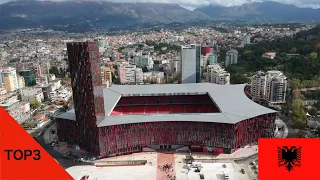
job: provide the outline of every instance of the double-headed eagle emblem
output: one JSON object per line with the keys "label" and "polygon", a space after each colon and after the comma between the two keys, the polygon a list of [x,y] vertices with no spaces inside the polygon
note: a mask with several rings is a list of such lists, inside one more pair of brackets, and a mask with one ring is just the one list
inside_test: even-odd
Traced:
{"label": "double-headed eagle emblem", "polygon": [[292,171],[293,167],[300,167],[301,165],[301,149],[302,147],[291,146],[290,149],[288,146],[284,146],[282,147],[278,147],[278,165],[279,167],[284,166],[289,172]]}

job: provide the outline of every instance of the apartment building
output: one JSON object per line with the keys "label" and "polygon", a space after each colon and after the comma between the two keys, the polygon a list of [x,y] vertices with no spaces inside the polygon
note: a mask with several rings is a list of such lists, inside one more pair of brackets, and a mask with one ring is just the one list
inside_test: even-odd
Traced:
{"label": "apartment building", "polygon": [[208,64],[211,65],[217,64],[217,58],[218,60],[217,55],[218,54],[210,53],[208,55],[207,53]]}
{"label": "apartment building", "polygon": [[259,101],[263,100],[267,101],[270,106],[281,104],[286,102],[287,79],[287,77],[280,71],[270,71],[264,72],[260,71],[252,77],[251,86],[251,95],[254,101]]}
{"label": "apartment building", "polygon": [[30,103],[25,102],[21,102],[18,100],[10,100],[2,103],[0,103],[0,106],[6,110],[16,121],[17,119],[17,121],[27,113],[30,111]]}
{"label": "apartment building", "polygon": [[112,84],[112,74],[110,68],[105,66],[102,66],[101,68],[101,72],[102,80],[103,84],[107,84],[108,86]]}
{"label": "apartment building", "polygon": [[36,84],[44,84],[45,85],[49,83],[48,78],[47,76],[37,76],[36,80]]}
{"label": "apartment building", "polygon": [[44,96],[41,88],[26,88],[21,90],[21,97],[22,101],[28,102],[31,103],[36,100],[40,102],[42,102],[44,100]]}
{"label": "apartment building", "polygon": [[19,89],[19,86],[17,76],[16,69],[14,68],[9,67],[7,68],[0,69],[0,87],[4,88],[8,91],[14,91]]}
{"label": "apartment building", "polygon": [[23,70],[19,72],[20,75],[24,77],[25,85],[28,86],[32,86],[36,85],[36,77],[34,73],[32,72],[34,71],[28,70]]}
{"label": "apartment building", "polygon": [[18,83],[19,89],[21,89],[25,87],[25,81],[23,76],[18,75],[17,79],[18,77]]}
{"label": "apartment building", "polygon": [[238,60],[238,51],[234,49],[232,49],[228,51],[227,50],[225,62],[225,67],[226,67],[232,64],[237,64]]}
{"label": "apartment building", "polygon": [[143,73],[141,68],[137,68],[136,65],[128,64],[120,64],[118,67],[118,73],[119,79],[121,84],[131,84],[142,83],[141,80],[143,80]]}
{"label": "apartment building", "polygon": [[211,83],[223,85],[229,85],[230,83],[230,73],[229,73],[222,68],[221,67],[220,65],[216,64],[214,65],[208,65],[207,68],[207,81]]}
{"label": "apartment building", "polygon": [[5,89],[9,92],[10,92],[14,91],[18,89],[19,88],[15,86],[14,79],[12,75],[10,74],[4,74],[2,78],[3,78],[4,86]]}
{"label": "apartment building", "polygon": [[136,79],[136,83],[140,84],[143,83],[143,72],[142,68],[136,68],[135,71]]}
{"label": "apartment building", "polygon": [[139,56],[135,56],[133,59],[134,63],[137,67],[147,67],[148,69],[152,69],[153,67],[153,60],[151,56],[147,55],[143,55]]}

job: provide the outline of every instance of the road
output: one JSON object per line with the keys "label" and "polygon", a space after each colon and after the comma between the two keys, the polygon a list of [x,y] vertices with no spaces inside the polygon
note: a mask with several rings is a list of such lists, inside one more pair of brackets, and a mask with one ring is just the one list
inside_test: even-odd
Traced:
{"label": "road", "polygon": [[84,165],[83,164],[82,162],[74,162],[74,160],[68,158],[56,151],[51,147],[51,144],[46,144],[44,138],[44,134],[47,129],[55,123],[56,122],[52,120],[52,121],[37,130],[37,132],[33,133],[34,137],[34,138],[49,154],[55,159],[56,159],[63,168],[66,169],[72,166],[80,165]]}
{"label": "road", "polygon": [[280,117],[287,126],[288,128],[288,134],[287,138],[293,138],[297,137],[295,130],[293,129],[293,125],[292,120],[291,122],[289,118],[285,116],[282,116]]}

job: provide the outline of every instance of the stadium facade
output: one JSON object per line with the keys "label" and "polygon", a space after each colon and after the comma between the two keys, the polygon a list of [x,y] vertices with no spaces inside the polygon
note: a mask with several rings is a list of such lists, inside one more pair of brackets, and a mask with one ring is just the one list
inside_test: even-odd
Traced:
{"label": "stadium facade", "polygon": [[69,62],[71,73],[75,109],[62,114],[56,117],[59,141],[78,143],[80,147],[90,152],[103,156],[119,155],[142,151],[148,147],[148,149],[160,149],[173,150],[185,146],[197,151],[221,153],[231,153],[236,149],[255,142],[261,137],[273,137],[274,132],[276,112],[272,110],[259,105],[250,100],[244,93],[245,85],[221,85],[205,83],[191,84],[136,85],[114,85],[108,89],[102,86],[97,44],[91,42],[67,44]]}

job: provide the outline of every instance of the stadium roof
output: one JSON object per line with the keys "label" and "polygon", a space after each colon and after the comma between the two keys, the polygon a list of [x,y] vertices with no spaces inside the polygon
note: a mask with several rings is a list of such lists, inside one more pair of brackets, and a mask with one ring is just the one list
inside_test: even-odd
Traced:
{"label": "stadium roof", "polygon": [[[262,106],[254,102],[247,97],[244,92],[245,84],[235,85],[220,85],[208,83],[198,83],[196,84],[172,84],[150,85],[114,85],[109,88],[105,88],[103,92],[104,96],[104,102],[106,117],[98,125],[98,127],[108,126],[121,124],[125,124],[149,122],[174,121],[205,122],[210,122],[234,124],[246,119],[247,119],[261,115],[277,112]],[[121,97],[128,96],[156,96],[167,95],[208,94],[222,112],[218,113],[197,113],[175,114],[153,114],[129,115],[109,116]],[[56,117],[56,118],[75,120],[74,110],[69,111]]]}

